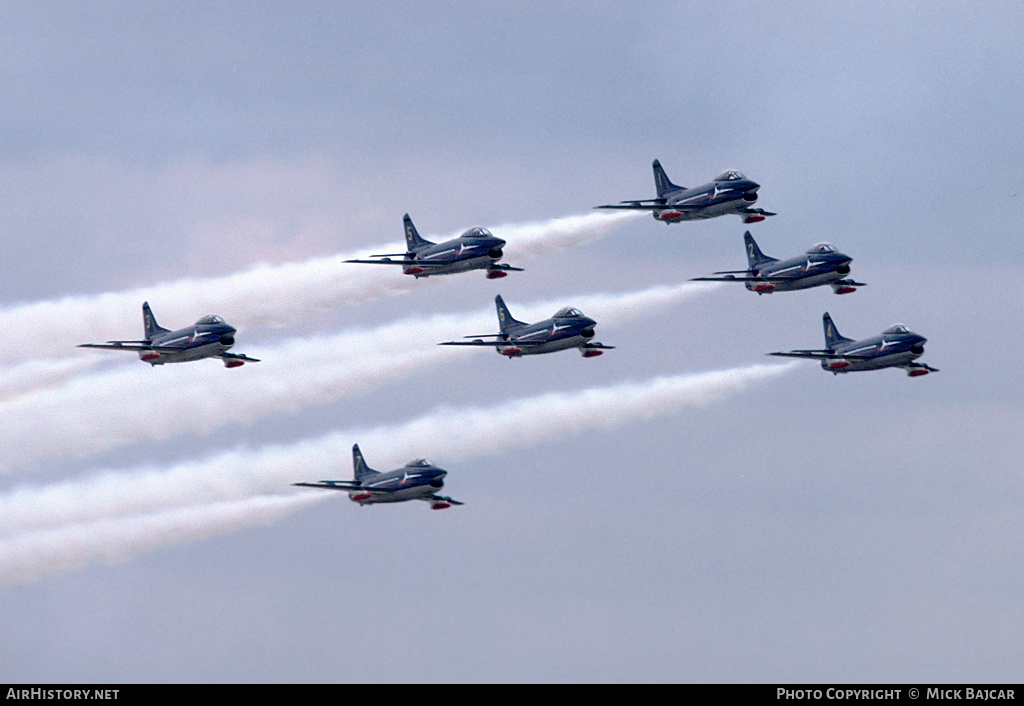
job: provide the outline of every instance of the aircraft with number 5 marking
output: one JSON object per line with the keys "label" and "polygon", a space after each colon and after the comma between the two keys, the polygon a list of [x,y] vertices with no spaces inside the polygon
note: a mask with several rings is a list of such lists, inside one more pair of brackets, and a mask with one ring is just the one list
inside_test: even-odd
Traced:
{"label": "aircraft with number 5 marking", "polygon": [[835,294],[846,294],[856,291],[857,287],[867,285],[845,277],[850,273],[852,258],[836,250],[831,244],[822,242],[811,247],[804,255],[781,260],[764,255],[748,230],[744,235],[749,269],[741,271],[724,271],[713,273],[722,276],[693,278],[693,281],[727,281],[744,282],[747,289],[761,294],[810,288],[827,284],[832,286]]}
{"label": "aircraft with number 5 marking", "polygon": [[617,204],[609,204],[595,207],[602,209],[651,210],[654,219],[668,224],[682,221],[701,220],[729,214],[739,215],[747,224],[758,222],[777,214],[750,207],[758,198],[757,192],[761,185],[748,179],[740,172],[733,170],[725,171],[710,182],[697,187],[687,188],[672,183],[657,158],[652,164],[656,188],[657,197],[652,199],[624,201]]}
{"label": "aircraft with number 5 marking", "polygon": [[142,305],[144,324],[144,340],[132,341],[109,341],[104,344],[81,343],[78,347],[130,351],[138,352],[140,359],[154,366],[168,363],[187,362],[210,357],[220,357],[228,368],[238,367],[247,362],[259,362],[258,359],[227,351],[234,345],[235,328],[227,324],[221,317],[213,315],[205,316],[189,327],[173,331],[158,325],[148,303]]}
{"label": "aircraft with number 5 marking", "polygon": [[834,374],[894,367],[903,368],[911,378],[939,371],[923,363],[912,362],[924,353],[924,343],[928,340],[912,331],[903,324],[896,324],[888,328],[880,335],[857,341],[841,336],[836,329],[828,312],[823,315],[823,323],[826,349],[820,350],[795,350],[787,352],[775,352],[767,354],[774,356],[819,359],[822,368]]}

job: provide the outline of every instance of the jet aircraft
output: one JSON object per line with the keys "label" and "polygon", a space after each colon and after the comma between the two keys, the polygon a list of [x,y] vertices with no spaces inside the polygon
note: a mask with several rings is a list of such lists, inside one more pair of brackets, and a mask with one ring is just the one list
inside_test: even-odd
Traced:
{"label": "jet aircraft", "polygon": [[912,362],[924,353],[924,344],[927,339],[915,333],[902,324],[896,324],[886,329],[882,334],[858,341],[843,337],[837,331],[828,312],[823,315],[825,350],[795,350],[787,352],[774,352],[767,355],[777,356],[820,359],[822,368],[835,374],[892,367],[902,367],[911,378],[939,371],[925,364]]}
{"label": "jet aircraft", "polygon": [[624,201],[617,204],[609,204],[595,207],[605,209],[650,210],[654,218],[667,224],[685,221],[706,219],[729,214],[739,215],[745,223],[755,223],[777,214],[749,207],[758,199],[757,192],[760,186],[737,171],[731,170],[723,172],[708,183],[697,187],[688,188],[679,186],[670,181],[657,158],[653,163],[653,168],[657,197],[653,199]]}
{"label": "jet aircraft", "polygon": [[411,461],[401,468],[384,473],[368,468],[357,443],[352,449],[354,476],[354,481],[333,480],[293,483],[298,486],[347,491],[351,500],[361,505],[401,502],[408,500],[423,500],[431,504],[431,509],[437,510],[464,504],[449,497],[440,496],[435,493],[443,487],[443,480],[447,473],[424,459]]}
{"label": "jet aircraft", "polygon": [[172,331],[158,325],[148,303],[142,305],[144,324],[144,340],[134,341],[109,341],[104,344],[82,343],[78,347],[118,350],[137,351],[141,360],[154,366],[168,363],[187,362],[209,357],[220,357],[228,368],[238,367],[247,362],[259,362],[259,360],[240,354],[227,352],[234,344],[235,328],[229,325],[219,316],[209,315],[200,319],[192,326]]}
{"label": "jet aircraft", "polygon": [[[531,324],[514,319],[499,294],[495,299],[500,330],[499,334],[485,334],[464,337],[473,340],[444,342],[438,345],[467,346],[493,346],[500,354],[512,358],[527,355],[546,353],[577,347],[585,358],[600,356],[604,350],[615,348],[589,340],[594,336],[596,321],[585,316],[576,308],[566,307],[559,310],[551,318]],[[483,338],[494,338],[494,341],[484,341]]]}
{"label": "jet aircraft", "polygon": [[724,271],[713,273],[720,276],[695,278],[691,281],[729,281],[744,282],[747,289],[762,294],[803,289],[828,284],[832,286],[835,294],[846,294],[856,291],[857,287],[867,285],[844,277],[850,272],[850,257],[835,250],[832,245],[822,242],[811,247],[804,255],[781,260],[764,255],[748,230],[744,235],[749,269],[740,271]]}
{"label": "jet aircraft", "polygon": [[420,237],[409,215],[405,214],[403,219],[407,248],[406,253],[373,255],[367,260],[357,259],[344,261],[348,263],[401,265],[404,273],[418,278],[444,274],[452,274],[477,269],[486,269],[488,279],[504,278],[509,271],[523,271],[522,269],[498,262],[503,256],[502,249],[506,241],[491,234],[487,229],[480,227],[471,228],[458,237],[441,243],[435,243]]}

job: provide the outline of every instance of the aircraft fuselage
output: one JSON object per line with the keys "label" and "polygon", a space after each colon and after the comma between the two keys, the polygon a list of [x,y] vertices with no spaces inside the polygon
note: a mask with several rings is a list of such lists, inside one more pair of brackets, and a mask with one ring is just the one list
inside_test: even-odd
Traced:
{"label": "aircraft fuselage", "polygon": [[498,346],[498,352],[511,357],[547,353],[585,346],[594,336],[596,323],[593,319],[581,315],[575,316],[557,317],[525,326],[509,333],[506,344]]}
{"label": "aircraft fuselage", "polygon": [[716,181],[697,187],[683,189],[665,194],[665,207],[654,211],[653,216],[656,220],[667,223],[708,219],[741,211],[756,202],[759,184],[747,179],[735,181]]}
{"label": "aircraft fuselage", "polygon": [[235,328],[225,324],[201,324],[156,336],[150,342],[154,349],[138,351],[140,359],[153,365],[161,365],[167,363],[187,362],[220,355],[230,349],[234,344]]}
{"label": "aircraft fuselage", "polygon": [[447,472],[437,467],[430,466],[413,468],[409,467],[379,474],[361,482],[362,489],[357,488],[349,491],[349,498],[360,505],[399,502],[410,500],[427,499],[441,489]]}
{"label": "aircraft fuselage", "polygon": [[905,334],[884,334],[861,340],[847,343],[836,347],[834,352],[847,356],[870,356],[865,359],[837,358],[824,358],[821,362],[822,368],[830,372],[839,373],[862,371],[905,366],[923,355],[926,338],[915,333]]}
{"label": "aircraft fuselage", "polygon": [[748,290],[760,293],[767,293],[775,291],[794,291],[833,283],[843,279],[849,274],[851,257],[838,253],[807,255],[774,262],[753,273],[754,276],[769,277],[782,277],[793,278],[782,281],[776,280],[767,282],[746,281],[745,285]]}
{"label": "aircraft fuselage", "polygon": [[434,275],[459,273],[477,269],[487,269],[503,257],[502,249],[507,242],[503,239],[495,237],[483,228],[475,228],[455,239],[441,243],[432,244],[410,253],[411,262],[405,266],[403,271],[418,278]]}

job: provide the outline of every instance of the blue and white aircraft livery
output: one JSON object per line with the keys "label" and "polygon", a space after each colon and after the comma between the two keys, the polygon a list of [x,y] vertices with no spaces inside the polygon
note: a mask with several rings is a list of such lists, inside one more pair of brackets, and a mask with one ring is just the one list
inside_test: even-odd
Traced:
{"label": "blue and white aircraft livery", "polygon": [[938,370],[922,363],[912,362],[924,353],[924,344],[927,339],[912,331],[903,324],[896,324],[888,328],[880,335],[857,341],[840,336],[830,316],[827,312],[823,315],[823,323],[826,349],[822,350],[795,350],[787,352],[774,352],[767,355],[776,356],[819,359],[823,369],[835,374],[892,367],[904,368],[910,377],[919,377]]}
{"label": "blue and white aircraft livery", "polygon": [[154,366],[168,363],[187,362],[210,357],[220,357],[228,368],[238,367],[247,362],[259,362],[259,360],[240,354],[227,352],[234,344],[235,328],[227,324],[221,317],[213,315],[205,316],[189,327],[173,331],[158,325],[147,302],[142,305],[144,324],[144,340],[130,341],[109,341],[103,344],[81,343],[78,347],[134,351],[138,352],[140,359]]}
{"label": "blue and white aircraft livery", "polygon": [[502,257],[506,241],[491,234],[487,229],[480,227],[470,228],[457,238],[440,243],[434,243],[420,236],[409,215],[405,213],[403,221],[408,252],[396,254],[371,255],[369,260],[354,259],[344,261],[349,263],[399,265],[403,267],[403,273],[417,278],[435,275],[458,273],[476,269],[486,269],[488,279],[504,278],[509,271],[522,271],[522,269],[498,262]]}
{"label": "blue and white aircraft livery", "polygon": [[729,281],[744,282],[748,290],[763,294],[779,291],[789,291],[809,288],[828,284],[832,286],[835,294],[846,294],[856,291],[857,287],[867,285],[847,278],[852,258],[836,250],[831,244],[822,242],[811,247],[804,255],[781,260],[764,255],[748,230],[744,235],[748,264],[748,270],[724,271],[713,273],[722,276],[693,278],[693,281]]}
{"label": "blue and white aircraft livery", "polygon": [[[575,308],[565,307],[556,312],[553,317],[533,324],[519,321],[512,317],[502,298],[499,294],[495,299],[500,331],[496,334],[482,334],[464,337],[475,340],[442,342],[438,345],[465,346],[488,346],[496,348],[497,352],[510,358],[559,351],[577,347],[585,358],[598,356],[614,347],[591,341],[595,333],[596,322]],[[494,338],[486,342],[484,338]]]}
{"label": "blue and white aircraft livery", "polygon": [[733,170],[724,172],[708,183],[697,187],[687,188],[672,183],[657,159],[652,162],[657,198],[653,199],[624,201],[617,204],[609,204],[595,207],[603,209],[650,210],[655,219],[668,224],[682,221],[701,220],[729,214],[739,215],[745,223],[755,223],[777,214],[749,207],[758,199],[757,192],[761,185],[748,179],[740,172]]}
{"label": "blue and white aircraft livery", "polygon": [[294,483],[295,486],[347,491],[351,500],[361,505],[400,502],[410,500],[422,500],[430,503],[431,509],[439,510],[464,503],[435,493],[443,487],[447,471],[437,467],[424,459],[411,461],[401,468],[384,473],[368,468],[357,443],[352,449],[354,476],[354,481],[332,480]]}

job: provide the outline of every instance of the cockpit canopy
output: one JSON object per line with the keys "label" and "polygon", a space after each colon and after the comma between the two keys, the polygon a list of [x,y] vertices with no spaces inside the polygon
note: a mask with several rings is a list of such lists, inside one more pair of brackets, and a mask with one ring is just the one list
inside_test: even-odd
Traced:
{"label": "cockpit canopy", "polygon": [[196,322],[197,325],[224,325],[225,323],[224,319],[219,316],[215,315],[208,315],[203,317]]}
{"label": "cockpit canopy", "polygon": [[826,242],[819,242],[808,249],[807,254],[831,254],[837,252],[835,248],[830,244]]}
{"label": "cockpit canopy", "polygon": [[480,227],[474,227],[464,232],[463,237],[472,238],[492,238],[493,236],[488,229]]}
{"label": "cockpit canopy", "polygon": [[564,307],[555,313],[555,318],[574,317],[581,317],[583,316],[582,312],[578,309],[573,307]]}
{"label": "cockpit canopy", "polygon": [[747,178],[740,172],[733,170],[729,170],[724,172],[715,178],[715,181],[739,181]]}
{"label": "cockpit canopy", "polygon": [[433,464],[424,458],[420,458],[409,462],[406,465],[407,468],[426,468],[433,467]]}
{"label": "cockpit canopy", "polygon": [[897,323],[884,330],[884,334],[908,334],[913,333],[905,324]]}

